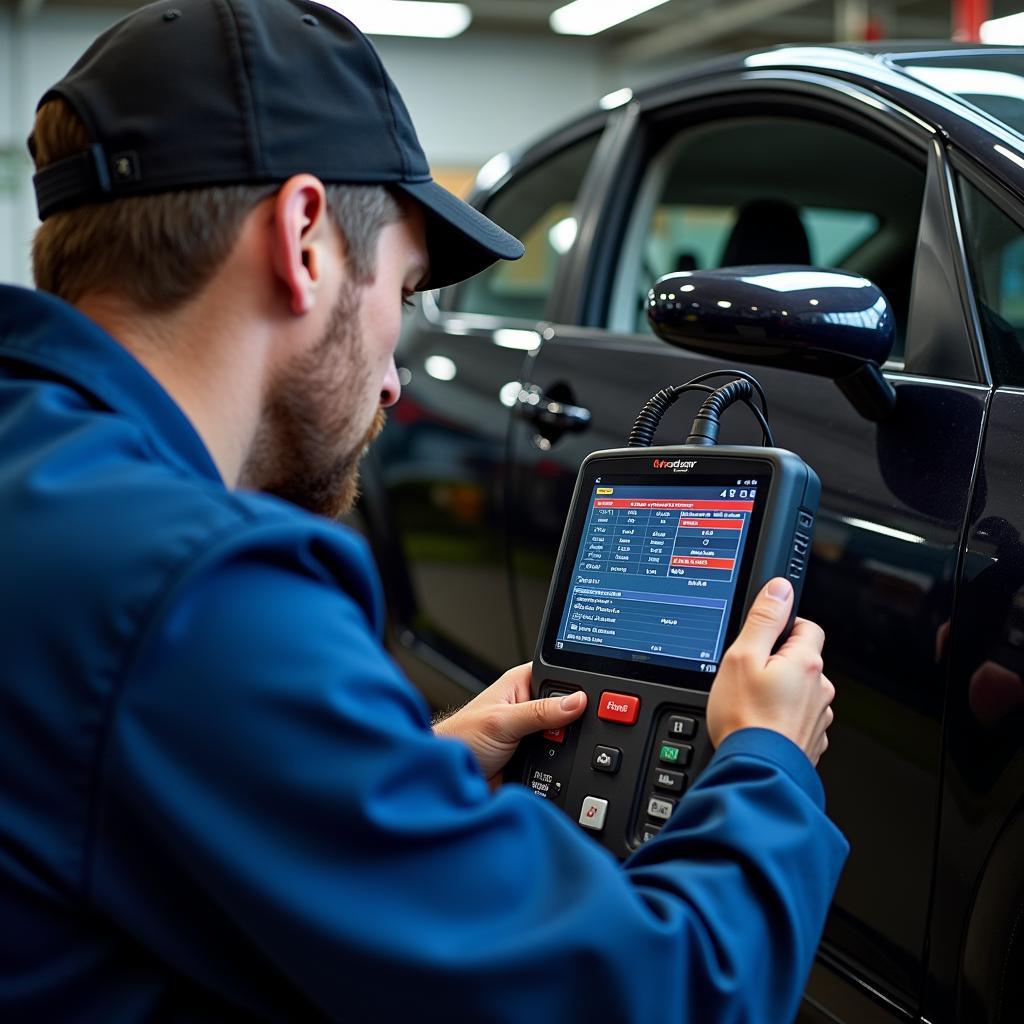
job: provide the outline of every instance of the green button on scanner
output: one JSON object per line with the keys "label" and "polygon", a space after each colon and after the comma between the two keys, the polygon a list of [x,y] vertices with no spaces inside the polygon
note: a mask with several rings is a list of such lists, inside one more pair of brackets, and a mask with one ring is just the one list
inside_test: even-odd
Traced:
{"label": "green button on scanner", "polygon": [[681,751],[679,746],[667,743],[662,743],[660,749],[659,756],[659,760],[664,763],[675,763],[679,760]]}

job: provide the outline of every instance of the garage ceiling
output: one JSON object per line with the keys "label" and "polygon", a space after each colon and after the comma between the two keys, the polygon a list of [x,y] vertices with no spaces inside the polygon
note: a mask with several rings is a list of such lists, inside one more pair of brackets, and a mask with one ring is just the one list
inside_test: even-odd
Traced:
{"label": "garage ceiling", "polygon": [[[869,16],[873,29],[889,39],[949,38],[953,0],[727,0],[669,0],[658,7],[593,37],[616,59],[639,63],[682,51],[720,52],[757,47],[782,42],[817,42],[856,37]],[[466,34],[503,32],[552,37],[547,17],[565,0],[464,0],[473,11],[473,21]],[[143,4],[127,0],[0,0],[25,18],[37,17],[45,8],[135,9]],[[1020,0],[992,0],[992,17],[1014,13],[1020,9]],[[571,42],[575,37],[559,37]]]}

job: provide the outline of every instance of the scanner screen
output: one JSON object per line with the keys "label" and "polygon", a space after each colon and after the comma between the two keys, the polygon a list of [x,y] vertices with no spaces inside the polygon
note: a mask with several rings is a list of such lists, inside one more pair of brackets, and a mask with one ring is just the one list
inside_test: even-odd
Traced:
{"label": "scanner screen", "polygon": [[755,510],[762,503],[768,480],[754,478],[687,481],[687,486],[649,486],[603,478],[592,487],[553,645],[564,656],[573,653],[713,673],[723,652],[746,549],[754,547],[750,539]]}

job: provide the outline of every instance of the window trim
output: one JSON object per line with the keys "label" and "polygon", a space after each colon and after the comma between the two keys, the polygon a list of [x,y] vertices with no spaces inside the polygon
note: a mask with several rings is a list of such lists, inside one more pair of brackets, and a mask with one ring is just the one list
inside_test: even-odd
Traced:
{"label": "window trim", "polygon": [[[654,153],[646,163],[638,186],[632,190],[637,197],[622,231],[622,241],[618,248],[616,271],[623,266],[637,265],[642,261],[644,241],[647,235],[647,230],[668,176],[678,162],[677,146],[683,139],[708,130],[715,132],[727,124],[739,131],[743,122],[757,122],[771,118],[791,121],[812,122],[830,129],[843,130],[824,118],[809,119],[793,117],[787,114],[760,112],[751,116],[744,112],[729,117],[700,119],[675,132],[661,133],[648,146],[646,151]],[[645,333],[623,327],[627,307],[635,312],[636,288],[629,276],[615,272],[608,296],[603,329],[635,336]],[[873,235],[859,242],[855,249],[866,243]],[[924,184],[922,177],[922,203]]]}
{"label": "window trim", "polygon": [[[468,202],[485,214],[499,196],[537,168],[577,145],[593,138],[595,142],[595,148],[588,161],[573,203],[574,211],[578,214],[579,201],[596,156],[608,129],[609,115],[600,114],[542,140],[514,159],[507,173],[488,191],[473,191]],[[444,288],[431,291],[437,318],[429,317],[435,323],[443,322],[450,314],[458,319],[475,318],[489,318],[488,329],[505,324],[516,326],[528,326],[538,323],[550,305],[551,295],[546,296],[541,318],[512,317],[462,309],[457,303],[467,284],[466,280]],[[579,234],[572,247],[558,260],[559,267],[570,258],[578,243]],[[558,267],[551,288],[552,292],[558,279]]]}
{"label": "window trim", "polygon": [[965,180],[975,188],[1024,234],[1024,202],[995,178],[970,155],[950,146],[945,155],[950,202],[955,212],[959,255],[963,268],[964,285],[976,329],[979,349],[985,361],[987,378],[993,387],[1024,386],[1024,381],[1016,385],[998,383],[991,369],[992,361],[989,357],[990,345],[981,326],[980,299],[974,278],[974,271],[963,230],[964,222],[963,200],[960,189],[960,179]]}
{"label": "window trim", "polygon": [[[615,191],[633,196],[645,185],[651,154],[666,143],[667,138],[731,116],[738,118],[778,116],[815,121],[861,136],[893,150],[893,135],[865,113],[864,102],[851,99],[851,93],[862,93],[853,86],[810,75],[795,76],[791,73],[751,79],[745,74],[730,82],[714,82],[718,88],[711,96],[706,93],[712,83],[702,82],[699,89],[692,86],[684,97],[674,96],[642,112],[633,137],[624,142],[617,172],[613,176]],[[604,208],[598,214],[605,228],[596,250],[588,254],[584,303],[573,322],[608,329],[610,292],[619,263],[618,255],[631,222],[629,204],[625,210],[613,210],[615,195],[606,195]],[[925,172],[928,158],[926,144],[929,137],[922,129],[923,123],[915,117],[904,125],[896,144],[898,154]],[[847,109],[848,117],[837,123],[836,100]],[[562,310],[562,315],[550,319],[564,323],[570,310]],[[913,130],[913,143],[906,133]]]}
{"label": "window trim", "polygon": [[[885,146],[899,145],[909,160],[927,161],[926,143],[937,133],[934,127],[887,98],[880,97],[855,84],[818,73],[787,70],[730,71],[660,88],[622,109],[632,115],[616,136],[617,147],[604,158],[600,182],[582,213],[580,234],[598,238],[598,244],[577,253],[573,278],[564,282],[559,303],[548,312],[551,322],[601,327],[607,322],[602,297],[616,266],[615,259],[629,205],[627,197],[638,185],[638,177],[650,149],[652,125],[685,115],[695,121],[715,118],[723,108],[733,107],[741,114],[750,112],[751,105],[774,106],[779,110],[804,116],[813,107],[826,119],[834,119],[838,110],[845,110],[851,123],[880,138]],[[597,234],[595,224],[602,224],[603,233]]]}

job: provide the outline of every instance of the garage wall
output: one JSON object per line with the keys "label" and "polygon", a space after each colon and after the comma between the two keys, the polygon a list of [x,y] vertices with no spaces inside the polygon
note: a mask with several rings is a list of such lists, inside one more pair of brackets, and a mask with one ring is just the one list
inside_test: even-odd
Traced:
{"label": "garage wall", "polygon": [[[598,96],[620,85],[620,70],[603,64],[599,46],[589,40],[545,40],[524,36],[472,34],[452,40],[434,41],[388,38],[374,40],[408,105],[432,165],[452,171],[473,169],[499,150],[518,147],[553,126],[592,106]],[[37,222],[30,184],[31,168],[24,147],[35,103],[47,87],[60,78],[97,34],[123,15],[123,9],[72,9],[47,5],[27,23],[17,21],[9,7],[0,7],[0,281],[29,283],[28,245]]]}

